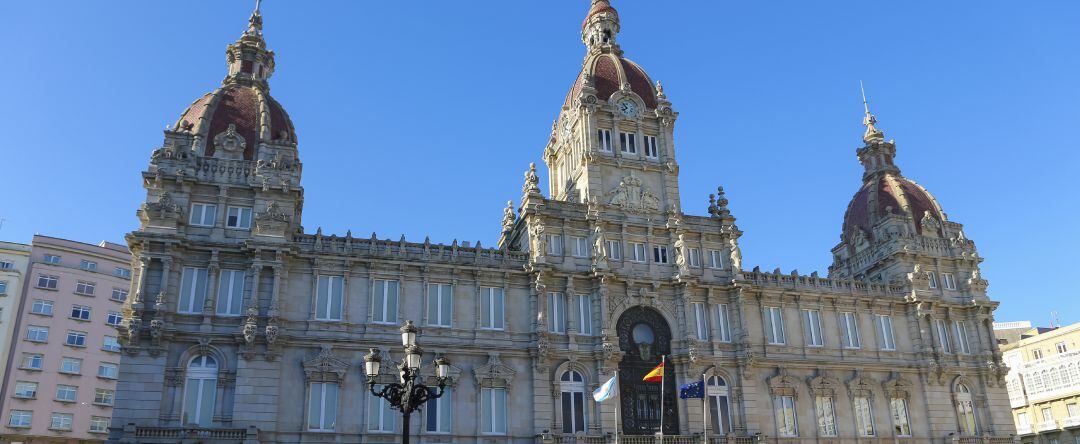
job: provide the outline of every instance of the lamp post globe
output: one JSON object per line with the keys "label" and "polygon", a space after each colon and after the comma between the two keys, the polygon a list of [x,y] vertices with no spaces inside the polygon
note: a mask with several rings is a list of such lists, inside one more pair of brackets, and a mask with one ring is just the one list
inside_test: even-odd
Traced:
{"label": "lamp post globe", "polygon": [[434,361],[437,390],[418,382],[422,361],[423,351],[416,341],[419,331],[410,320],[406,320],[400,329],[401,337],[405,355],[401,362],[396,366],[399,374],[400,382],[384,384],[380,390],[376,390],[376,379],[381,369],[381,360],[378,350],[373,348],[364,357],[365,370],[369,390],[373,395],[385,399],[390,407],[401,412],[403,416],[402,429],[402,444],[409,444],[410,414],[427,401],[443,396],[449,372],[449,361],[441,357]]}

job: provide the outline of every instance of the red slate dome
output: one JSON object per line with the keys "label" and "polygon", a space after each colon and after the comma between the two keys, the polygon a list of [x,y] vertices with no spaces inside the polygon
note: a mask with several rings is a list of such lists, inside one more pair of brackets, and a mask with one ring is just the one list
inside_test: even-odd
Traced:
{"label": "red slate dome", "polygon": [[190,105],[179,118],[174,127],[174,131],[189,130],[206,141],[205,156],[212,156],[214,152],[213,137],[229,130],[229,125],[234,125],[235,130],[246,142],[243,154],[244,160],[253,160],[255,148],[259,142],[296,144],[297,140],[292,122],[282,106],[268,94],[266,90],[260,86],[235,83],[226,85],[205,95]]}
{"label": "red slate dome", "polygon": [[869,239],[873,237],[873,227],[890,214],[912,217],[916,232],[923,233],[922,221],[927,212],[939,222],[946,220],[945,215],[935,199],[925,188],[913,181],[902,176],[893,174],[884,174],[866,180],[861,188],[853,197],[847,208],[843,224],[843,235],[846,240],[861,230]]}
{"label": "red slate dome", "polygon": [[625,83],[630,84],[630,89],[642,99],[647,107],[653,109],[657,108],[657,93],[649,76],[640,66],[626,58],[611,53],[603,53],[590,56],[586,61],[583,69],[577,77],[564,103],[568,107],[573,98],[578,96],[586,79],[586,75],[590,76],[594,86],[597,90],[596,97],[601,100],[608,100]]}

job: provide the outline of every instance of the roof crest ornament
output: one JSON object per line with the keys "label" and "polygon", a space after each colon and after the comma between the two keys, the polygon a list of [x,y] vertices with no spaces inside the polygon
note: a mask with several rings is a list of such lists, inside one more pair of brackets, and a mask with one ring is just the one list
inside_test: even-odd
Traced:
{"label": "roof crest ornament", "polygon": [[863,121],[863,125],[867,127],[867,129],[864,135],[864,142],[869,143],[872,141],[884,141],[884,133],[875,127],[877,120],[875,116],[870,111],[863,83],[860,79],[860,89],[863,101],[865,114]]}

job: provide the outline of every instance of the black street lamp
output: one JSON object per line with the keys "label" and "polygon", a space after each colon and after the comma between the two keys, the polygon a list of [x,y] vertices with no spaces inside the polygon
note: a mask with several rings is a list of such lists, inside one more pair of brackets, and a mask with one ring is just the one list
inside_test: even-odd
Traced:
{"label": "black street lamp", "polygon": [[443,394],[449,371],[449,361],[441,357],[434,360],[438,392],[434,393],[428,386],[416,382],[421,365],[422,350],[416,343],[418,330],[410,320],[406,320],[400,330],[406,355],[398,366],[400,383],[387,384],[379,391],[375,390],[376,378],[380,373],[381,361],[377,349],[372,348],[364,358],[368,387],[373,395],[386,399],[392,408],[401,411],[403,415],[402,432],[402,444],[409,444],[409,431],[410,415],[428,400],[440,398]]}

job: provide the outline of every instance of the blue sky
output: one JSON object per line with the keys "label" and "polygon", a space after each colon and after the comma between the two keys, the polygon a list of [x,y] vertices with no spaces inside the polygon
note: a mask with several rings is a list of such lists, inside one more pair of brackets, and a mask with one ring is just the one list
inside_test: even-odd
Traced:
{"label": "blue sky", "polygon": [[[1054,309],[1064,323],[1080,321],[1080,295],[1072,278],[1080,245],[1075,175],[1080,159],[1076,132],[1080,111],[1080,3],[1073,1],[747,2],[618,0],[624,30],[619,37],[626,54],[660,80],[681,117],[675,130],[684,210],[705,215],[708,194],[723,184],[742,231],[745,266],[826,271],[847,203],[860,184],[861,169],[854,156],[863,128],[858,82],[863,79],[882,130],[896,140],[902,173],[926,186],[979,247],[992,298],[1002,302],[996,319],[1046,322]],[[267,0],[264,5],[265,35],[278,60],[271,90],[296,123],[304,169],[305,229],[396,238],[496,242],[504,202],[519,197],[522,172],[529,162],[538,162],[551,125],[585,53],[578,36],[587,0],[372,2]],[[0,239],[26,242],[34,232],[91,242],[118,241],[138,224],[134,212],[145,196],[138,176],[162,138],[161,128],[174,121],[190,102],[218,85],[225,73],[224,48],[242,32],[253,1],[0,1],[0,101],[0,158],[4,188],[0,195]]]}

